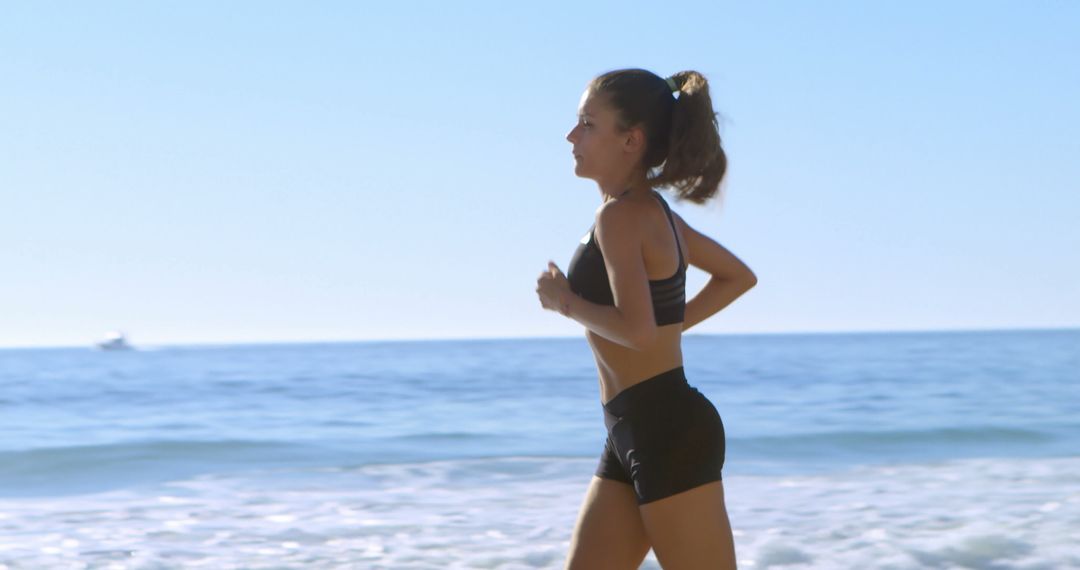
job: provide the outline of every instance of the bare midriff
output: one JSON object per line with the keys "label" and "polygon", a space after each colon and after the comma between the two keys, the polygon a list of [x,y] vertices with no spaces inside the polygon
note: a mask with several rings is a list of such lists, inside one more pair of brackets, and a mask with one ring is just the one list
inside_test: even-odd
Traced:
{"label": "bare midriff", "polygon": [[682,322],[658,327],[658,335],[656,341],[645,350],[635,350],[612,341],[590,331],[586,331],[586,338],[594,354],[599,376],[601,403],[606,403],[623,390],[659,374],[683,365],[681,347]]}

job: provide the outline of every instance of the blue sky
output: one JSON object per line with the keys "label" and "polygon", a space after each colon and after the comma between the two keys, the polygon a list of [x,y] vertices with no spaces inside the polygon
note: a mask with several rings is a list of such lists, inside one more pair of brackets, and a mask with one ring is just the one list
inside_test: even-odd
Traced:
{"label": "blue sky", "polygon": [[[567,134],[587,80],[611,68],[644,67],[662,75],[693,68],[709,79],[731,165],[723,203],[704,207],[668,202],[694,226],[728,247],[757,273],[759,285],[691,333],[742,333],[1080,327],[1080,64],[1080,4],[1070,2],[702,3],[663,8],[658,3],[471,3],[49,2],[6,4],[0,22],[0,346],[84,345],[117,328],[144,344],[439,338],[576,336],[582,326],[539,307],[534,280],[550,258],[564,270],[600,199],[593,181],[575,178]],[[691,295],[708,279],[696,268],[687,277]]]}

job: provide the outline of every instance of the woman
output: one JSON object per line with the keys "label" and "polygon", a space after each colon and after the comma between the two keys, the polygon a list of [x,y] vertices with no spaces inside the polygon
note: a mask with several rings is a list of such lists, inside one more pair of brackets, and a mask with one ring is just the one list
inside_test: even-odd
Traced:
{"label": "woman", "polygon": [[[642,69],[624,69],[606,73],[589,82],[579,105],[578,122],[566,137],[573,146],[576,175],[597,181],[602,200],[590,232],[582,240],[569,265],[567,278],[552,261],[539,279],[537,290],[542,305],[583,324],[598,367],[603,411],[608,434],[598,468],[588,490],[572,537],[567,569],[637,569],[651,547],[666,570],[736,568],[733,538],[725,507],[721,472],[725,452],[723,423],[712,402],[686,382],[680,345],[682,333],[731,303],[757,283],[753,272],[723,246],[695,230],[670,209],[655,187],[674,187],[678,198],[700,204],[717,194],[727,166],[705,77],[689,70],[665,79]],[[685,272],[690,264],[712,274],[708,284],[689,302],[685,302]]]}

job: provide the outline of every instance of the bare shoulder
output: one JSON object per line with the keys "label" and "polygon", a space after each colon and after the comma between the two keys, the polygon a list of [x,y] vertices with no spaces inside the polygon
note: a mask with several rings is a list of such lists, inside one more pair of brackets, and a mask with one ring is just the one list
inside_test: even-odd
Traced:
{"label": "bare shoulder", "polygon": [[614,216],[629,216],[634,215],[640,210],[640,206],[631,200],[621,199],[609,200],[601,204],[596,213],[598,220],[601,215],[605,215],[609,217]]}
{"label": "bare shoulder", "polygon": [[756,282],[756,277],[749,267],[730,251],[711,237],[695,229],[676,213],[671,212],[684,239],[689,264],[698,268],[716,277],[739,279],[746,279],[752,282]]}
{"label": "bare shoulder", "polygon": [[633,202],[621,200],[610,200],[599,207],[596,212],[595,221],[598,236],[602,233],[617,239],[627,239],[639,234],[640,223],[642,219],[642,208]]}

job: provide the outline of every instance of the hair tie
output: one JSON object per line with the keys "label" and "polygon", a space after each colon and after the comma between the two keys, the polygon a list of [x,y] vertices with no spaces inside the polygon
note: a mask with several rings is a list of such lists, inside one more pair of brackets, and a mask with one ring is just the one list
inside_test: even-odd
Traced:
{"label": "hair tie", "polygon": [[667,83],[672,92],[680,91],[679,90],[679,88],[676,84],[672,76],[665,79]]}

